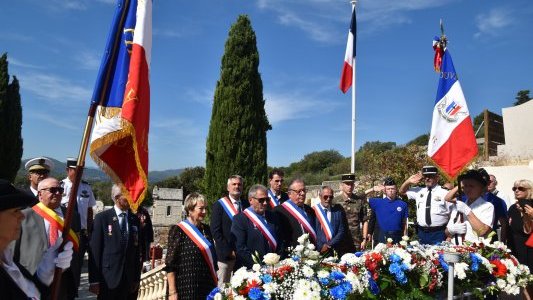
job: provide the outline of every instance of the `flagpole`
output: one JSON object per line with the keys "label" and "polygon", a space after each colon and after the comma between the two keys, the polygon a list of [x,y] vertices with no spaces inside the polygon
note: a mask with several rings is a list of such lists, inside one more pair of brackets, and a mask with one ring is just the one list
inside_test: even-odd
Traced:
{"label": "flagpole", "polygon": [[[352,125],[351,123],[352,130],[351,153],[351,173],[355,173],[355,135],[356,113],[356,61],[356,57],[354,54],[353,58],[352,79]],[[355,10],[357,0],[352,0],[352,10]],[[356,33],[352,33],[354,34],[354,40],[356,37]]]}
{"label": "flagpole", "polygon": [[[64,224],[62,233],[63,241],[58,251],[62,253],[64,245],[68,242],[67,238],[71,227],[73,213],[76,206],[78,190],[82,177],[85,164],[85,159],[93,125],[97,107],[104,95],[100,95],[98,102],[92,101],[89,109],[87,118],[80,145],[76,168],[76,173],[70,192],[68,204],[66,213],[64,217]],[[62,269],[56,267],[51,287],[51,299],[54,300],[58,299],[59,288],[61,280]],[[115,56],[118,48],[117,46],[123,30],[118,30],[115,36],[115,41],[111,56]],[[125,9],[122,10],[120,28],[124,27],[123,26],[130,2],[130,0],[125,0]],[[107,85],[111,76],[110,72],[112,68],[108,67],[106,71],[105,84]],[[74,256],[72,259],[76,259]]]}

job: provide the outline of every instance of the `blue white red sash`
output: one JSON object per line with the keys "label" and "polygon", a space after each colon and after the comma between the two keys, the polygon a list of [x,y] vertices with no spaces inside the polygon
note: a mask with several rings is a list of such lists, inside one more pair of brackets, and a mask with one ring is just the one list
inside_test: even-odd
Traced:
{"label": "blue white red sash", "polygon": [[218,283],[217,275],[215,269],[215,258],[216,256],[213,244],[210,243],[198,229],[195,225],[191,224],[188,220],[184,220],[177,224],[198,247],[208,266],[210,270],[213,279],[216,286]]}
{"label": "blue white red sash", "polygon": [[311,236],[314,241],[316,241],[316,233],[310,223],[310,222],[307,217],[304,213],[302,209],[298,208],[292,201],[285,201],[282,205],[300,224],[307,233]]}
{"label": "blue white red sash", "polygon": [[319,221],[321,225],[322,230],[324,233],[327,241],[331,240],[333,236],[333,230],[330,222],[327,218],[327,211],[324,210],[320,204],[318,204],[312,207],[314,208],[315,214]]}
{"label": "blue white red sash", "polygon": [[269,244],[272,251],[276,251],[277,246],[277,242],[274,236],[274,235],[269,229],[265,221],[261,218],[253,211],[251,207],[250,207],[243,211],[243,212],[254,225],[260,230],[262,234]]}
{"label": "blue white red sash", "polygon": [[269,204],[273,208],[280,205],[280,199],[278,199],[273,192],[269,189],[268,190],[268,195],[271,200]]}
{"label": "blue white red sash", "polygon": [[239,213],[238,211],[233,204],[231,200],[227,197],[222,197],[224,198],[220,198],[218,201],[222,206],[231,220],[233,220],[234,216]]}

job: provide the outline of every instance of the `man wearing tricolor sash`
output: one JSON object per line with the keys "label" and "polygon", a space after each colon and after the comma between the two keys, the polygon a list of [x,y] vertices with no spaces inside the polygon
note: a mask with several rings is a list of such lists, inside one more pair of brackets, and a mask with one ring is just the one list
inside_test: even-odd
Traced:
{"label": "man wearing tricolor sash", "polygon": [[253,257],[255,254],[260,261],[266,253],[276,253],[280,254],[283,248],[279,234],[279,224],[276,216],[273,212],[266,209],[269,205],[270,198],[267,195],[267,188],[261,185],[257,184],[249,188],[248,197],[251,206],[244,210],[243,213],[236,215],[232,224],[231,230],[235,237],[236,249],[237,258],[248,268],[252,267],[254,263]]}
{"label": "man wearing tricolor sash", "polygon": [[243,181],[241,176],[237,175],[233,175],[228,178],[227,185],[228,195],[219,199],[213,203],[210,223],[211,231],[215,244],[215,248],[218,261],[218,284],[221,286],[230,280],[232,271],[240,267],[240,263],[236,259],[235,239],[231,231],[231,227],[234,217],[244,209],[246,209],[249,205],[248,201],[243,201],[240,199],[243,187]]}
{"label": "man wearing tricolor sash", "polygon": [[[63,217],[66,212],[60,205],[63,191],[59,181],[51,176],[39,182],[38,187],[38,195],[39,202],[34,206],[23,211],[25,218],[22,222],[20,238],[15,242],[14,257],[14,261],[22,265],[32,274],[36,273],[38,265],[47,249],[56,244],[57,240],[62,236],[63,221]],[[74,272],[78,267],[78,261],[72,258],[71,267],[65,270],[62,275],[61,284],[59,288],[59,299],[74,299],[77,293],[77,289]],[[76,257],[79,245],[78,235],[79,229],[79,224],[73,223],[69,235],[68,240],[72,242],[74,251],[73,257]]]}
{"label": "man wearing tricolor sash", "polygon": [[280,221],[282,239],[286,247],[294,247],[298,245],[298,237],[305,233],[309,234],[310,240],[316,244],[315,217],[314,209],[304,203],[306,198],[306,191],[305,182],[301,179],[294,179],[289,186],[288,194],[290,199],[274,209]]}
{"label": "man wearing tricolor sash", "polygon": [[346,217],[344,211],[340,205],[341,204],[332,204],[333,197],[333,192],[332,188],[328,186],[323,186],[320,192],[320,203],[318,203],[313,207],[316,217],[317,245],[317,249],[323,254],[333,255],[333,250],[339,252],[339,246],[345,236],[345,221]]}
{"label": "man wearing tricolor sash", "polygon": [[284,172],[280,169],[273,169],[269,174],[269,184],[270,188],[267,191],[270,199],[269,204],[266,209],[269,210],[273,209],[289,199],[288,194],[282,191],[282,186],[284,179]]}

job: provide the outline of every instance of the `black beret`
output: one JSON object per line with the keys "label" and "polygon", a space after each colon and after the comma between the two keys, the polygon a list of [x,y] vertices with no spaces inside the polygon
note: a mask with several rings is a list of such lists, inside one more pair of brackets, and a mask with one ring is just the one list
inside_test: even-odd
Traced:
{"label": "black beret", "polygon": [[384,184],[385,186],[389,186],[396,185],[395,180],[390,177],[386,177],[384,180]]}
{"label": "black beret", "polygon": [[460,182],[464,180],[471,179],[479,182],[480,183],[484,186],[488,185],[487,184],[487,180],[483,177],[482,172],[481,172],[477,170],[469,170],[459,176],[458,181]]}
{"label": "black beret", "polygon": [[13,208],[23,208],[35,205],[39,200],[33,195],[16,188],[9,182],[0,178],[0,211],[1,211]]}

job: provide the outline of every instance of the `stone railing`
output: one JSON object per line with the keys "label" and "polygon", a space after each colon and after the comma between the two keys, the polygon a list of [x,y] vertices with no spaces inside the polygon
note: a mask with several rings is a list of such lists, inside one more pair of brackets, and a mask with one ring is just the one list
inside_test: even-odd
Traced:
{"label": "stone railing", "polygon": [[141,279],[138,297],[137,299],[141,300],[145,300],[166,299],[167,283],[166,277],[166,273],[163,269],[165,265],[161,264],[153,269],[141,275]]}

